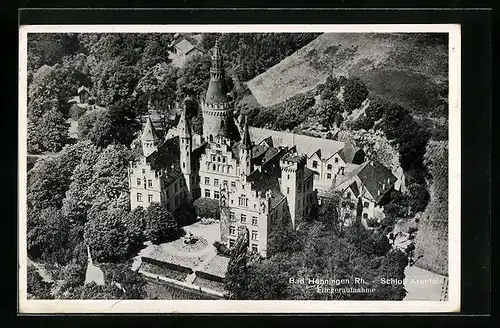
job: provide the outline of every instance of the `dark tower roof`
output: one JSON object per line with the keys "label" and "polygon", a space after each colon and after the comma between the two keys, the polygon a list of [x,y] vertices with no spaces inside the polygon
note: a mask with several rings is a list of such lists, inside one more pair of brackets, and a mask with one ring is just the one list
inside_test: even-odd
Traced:
{"label": "dark tower roof", "polygon": [[249,131],[246,117],[245,116],[244,128],[242,142],[242,147],[245,149],[251,149],[252,147],[252,145]]}
{"label": "dark tower roof", "polygon": [[226,84],[225,78],[225,74],[223,66],[223,60],[219,45],[218,40],[216,40],[212,55],[212,65],[210,71],[210,80],[205,99],[205,104],[219,104],[224,103],[228,101],[227,92],[228,94],[228,88]]}
{"label": "dark tower roof", "polygon": [[177,127],[180,131],[180,136],[183,138],[191,137],[191,131],[188,119],[186,113],[186,109],[185,107],[182,111],[180,119],[178,123]]}
{"label": "dark tower roof", "polygon": [[155,129],[150,117],[148,115],[148,117],[142,136],[142,140],[159,140],[159,137]]}

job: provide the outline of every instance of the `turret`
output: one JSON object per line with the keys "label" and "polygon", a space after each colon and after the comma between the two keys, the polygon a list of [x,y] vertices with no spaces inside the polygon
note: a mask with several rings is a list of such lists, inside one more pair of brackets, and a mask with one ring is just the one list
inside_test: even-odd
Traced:
{"label": "turret", "polygon": [[192,154],[192,137],[190,125],[186,113],[185,107],[181,114],[181,116],[177,127],[179,130],[179,137],[180,157],[181,169],[185,179],[186,185],[189,191],[189,194],[192,195],[192,187],[193,183],[191,175],[192,173],[192,162],[191,158]]}
{"label": "turret", "polygon": [[234,108],[234,104],[231,98],[228,94],[229,90],[226,83],[222,54],[217,40],[213,49],[212,56],[212,62],[210,72],[210,79],[207,91],[204,99],[202,99],[203,123],[203,136],[205,140],[213,140],[214,137],[219,136],[225,137],[233,140],[239,137],[236,126],[233,119],[232,113]]}
{"label": "turret", "polygon": [[293,227],[296,227],[302,216],[302,208],[303,204],[301,203],[303,187],[304,171],[307,159],[307,155],[302,155],[295,153],[288,153],[280,159],[281,176],[280,183],[281,192],[286,196],[290,212],[291,219]]}
{"label": "turret", "polygon": [[146,157],[153,153],[153,152],[157,151],[157,147],[161,140],[160,139],[155,129],[150,117],[148,115],[148,118],[141,137],[142,148],[143,150],[143,155]]}
{"label": "turret", "polygon": [[246,119],[245,119],[243,131],[242,141],[241,142],[239,156],[240,162],[241,174],[247,176],[252,172],[251,157],[252,159],[252,145],[250,136],[248,126]]}

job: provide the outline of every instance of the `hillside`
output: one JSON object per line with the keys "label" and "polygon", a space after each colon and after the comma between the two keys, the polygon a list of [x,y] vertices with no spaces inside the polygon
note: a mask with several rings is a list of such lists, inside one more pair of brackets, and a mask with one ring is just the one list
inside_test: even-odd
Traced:
{"label": "hillside", "polygon": [[324,82],[329,74],[359,77],[366,85],[372,94],[397,102],[416,113],[437,116],[447,115],[440,93],[447,96],[447,78],[448,72],[447,41],[442,38],[421,35],[383,34],[329,33],[321,35],[311,42],[266,71],[247,82],[248,87],[260,105],[267,107],[283,102],[297,93],[303,93],[314,88],[320,83]]}
{"label": "hillside", "polygon": [[424,159],[424,161],[432,177],[428,184],[431,198],[429,203],[421,218],[415,244],[416,244],[415,257],[423,256],[418,260],[416,265],[422,268],[439,274],[448,275],[448,172],[448,143],[445,141],[429,141]]}

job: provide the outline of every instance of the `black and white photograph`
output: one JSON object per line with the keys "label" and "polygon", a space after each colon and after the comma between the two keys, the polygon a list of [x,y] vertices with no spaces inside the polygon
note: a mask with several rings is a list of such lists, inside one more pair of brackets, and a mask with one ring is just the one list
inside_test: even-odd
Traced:
{"label": "black and white photograph", "polygon": [[19,310],[29,312],[271,312],[284,307],[300,312],[440,311],[449,312],[460,310],[460,25],[426,25],[210,26],[23,26],[20,30],[19,189]]}

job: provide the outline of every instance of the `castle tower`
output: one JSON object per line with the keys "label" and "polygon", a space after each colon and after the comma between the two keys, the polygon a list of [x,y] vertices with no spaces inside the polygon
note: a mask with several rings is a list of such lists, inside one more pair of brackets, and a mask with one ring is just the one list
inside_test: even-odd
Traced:
{"label": "castle tower", "polygon": [[303,188],[304,170],[307,159],[307,155],[300,155],[296,153],[289,153],[280,159],[281,176],[280,185],[281,192],[286,196],[288,205],[290,211],[290,215],[293,227],[296,228],[302,217],[302,207],[303,205],[301,201],[303,197]]}
{"label": "castle tower", "polygon": [[181,116],[177,127],[179,130],[179,137],[180,157],[181,169],[188,189],[189,195],[189,201],[192,197],[193,190],[192,185],[192,162],[191,158],[192,152],[192,137],[190,125],[186,113],[185,107],[181,114]]}
{"label": "castle tower", "polygon": [[213,49],[212,58],[212,63],[210,71],[210,81],[205,98],[202,102],[203,124],[203,136],[205,140],[211,141],[217,136],[222,136],[233,140],[240,137],[233,119],[233,115],[234,103],[230,96],[228,96],[228,89],[225,78],[225,72],[223,66],[223,60],[218,41],[217,40]]}
{"label": "castle tower", "polygon": [[240,147],[239,157],[240,163],[241,174],[248,176],[252,171],[251,159],[252,157],[252,145],[247,122],[245,117],[242,141]]}
{"label": "castle tower", "polygon": [[161,140],[158,135],[154,127],[150,117],[148,117],[141,139],[143,154],[146,157],[157,150],[157,147]]}

